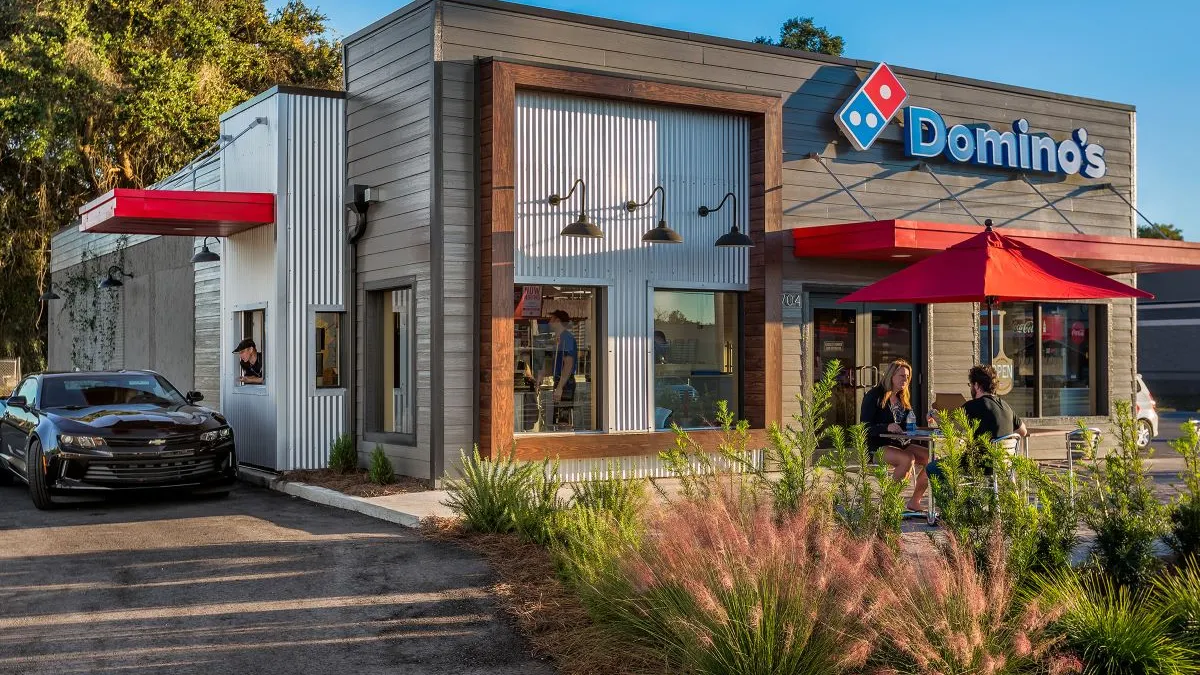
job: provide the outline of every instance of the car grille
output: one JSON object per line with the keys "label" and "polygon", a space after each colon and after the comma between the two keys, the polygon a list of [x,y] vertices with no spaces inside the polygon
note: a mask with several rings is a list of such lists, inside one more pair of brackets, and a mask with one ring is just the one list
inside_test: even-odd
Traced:
{"label": "car grille", "polygon": [[[105,442],[109,447],[118,448],[169,448],[174,449],[181,446],[190,447],[200,444],[199,434],[194,435],[170,437],[163,439],[106,437]],[[157,443],[158,439],[166,442]],[[149,442],[155,440],[154,445]]]}
{"label": "car grille", "polygon": [[218,470],[217,460],[211,458],[193,458],[170,460],[166,459],[101,462],[89,462],[83,481],[93,483],[113,483],[136,484],[165,483],[184,482],[214,473]]}

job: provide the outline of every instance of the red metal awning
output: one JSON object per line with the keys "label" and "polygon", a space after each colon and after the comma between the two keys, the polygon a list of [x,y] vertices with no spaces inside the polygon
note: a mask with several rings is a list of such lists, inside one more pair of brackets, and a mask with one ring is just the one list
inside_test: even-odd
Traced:
{"label": "red metal awning", "polygon": [[[792,229],[795,256],[799,258],[838,258],[864,260],[916,261],[942,251],[983,231],[979,226],[902,220],[877,221],[797,228]],[[1143,273],[1200,268],[1200,243],[1041,231],[1004,228],[997,231],[1033,247],[1105,274]]]}
{"label": "red metal awning", "polygon": [[117,188],[79,208],[81,232],[158,235],[226,237],[245,230],[275,222],[274,194],[268,193],[145,190]]}

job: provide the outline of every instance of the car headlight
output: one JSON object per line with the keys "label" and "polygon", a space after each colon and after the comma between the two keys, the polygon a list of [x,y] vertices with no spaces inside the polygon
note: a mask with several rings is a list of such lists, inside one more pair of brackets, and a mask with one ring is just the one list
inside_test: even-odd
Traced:
{"label": "car headlight", "polygon": [[232,430],[228,427],[222,427],[222,428],[202,433],[200,437],[201,441],[206,442],[212,442],[220,440],[226,440],[232,436]]}
{"label": "car headlight", "polygon": [[59,444],[85,449],[101,448],[106,446],[104,439],[99,437],[82,436],[74,435],[59,435]]}

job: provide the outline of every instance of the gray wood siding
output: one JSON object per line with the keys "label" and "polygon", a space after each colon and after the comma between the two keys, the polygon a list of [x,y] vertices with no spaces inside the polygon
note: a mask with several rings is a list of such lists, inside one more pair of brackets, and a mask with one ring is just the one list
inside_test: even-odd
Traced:
{"label": "gray wood siding", "polygon": [[[377,347],[373,336],[364,335],[366,283],[411,275],[416,278],[417,324],[417,409],[415,446],[385,445],[398,473],[420,477],[430,477],[432,372],[438,372],[432,358],[430,335],[433,306],[431,252],[432,122],[434,6],[430,3],[411,7],[350,37],[345,44],[347,138],[346,142],[347,184],[368,184],[375,192],[378,203],[371,208],[367,229],[357,245],[356,314],[356,427],[361,440],[364,430],[365,378],[374,378],[377,374],[364,372],[364,353]],[[363,439],[358,450],[365,456],[376,445]]]}
{"label": "gray wood siding", "polygon": [[[449,178],[458,153],[472,153],[471,95],[474,89],[470,67],[476,57],[500,57],[708,86],[779,93],[784,99],[784,228],[895,218],[960,224],[973,221],[930,175],[914,170],[915,160],[904,156],[898,118],[869,152],[855,152],[834,124],[833,115],[869,70],[867,66],[800,53],[783,54],[656,29],[636,30],[607,21],[573,20],[569,15],[497,5],[446,0],[441,3],[439,58],[443,63],[442,155]],[[1068,224],[1014,173],[936,160],[929,162],[943,182],[980,220],[990,218],[1003,227],[1130,237],[1134,230],[1133,213],[1118,197],[1093,185],[1109,181],[1126,196],[1133,194],[1133,114],[1127,106],[964,80],[896,67],[910,97],[907,103],[937,109],[949,123],[984,123],[1003,131],[1017,118],[1026,117],[1033,132],[1046,132],[1060,141],[1081,125],[1106,151],[1107,175],[1099,182],[1076,177],[1033,175],[1031,179],[1073,224]],[[930,340],[928,393],[956,391],[973,357],[977,337],[971,304],[931,308],[926,318],[936,339]],[[1126,397],[1132,388],[1134,332],[1125,302],[1111,304],[1110,397]],[[848,288],[878,279],[861,273],[867,266],[855,261],[817,263],[785,255],[785,276],[804,288],[813,283],[838,283]],[[803,380],[803,345],[788,345],[804,337],[796,322],[799,309],[785,313],[784,416],[791,414],[790,401]],[[868,217],[809,154],[818,152],[872,214]],[[447,202],[467,191],[445,192]]]}

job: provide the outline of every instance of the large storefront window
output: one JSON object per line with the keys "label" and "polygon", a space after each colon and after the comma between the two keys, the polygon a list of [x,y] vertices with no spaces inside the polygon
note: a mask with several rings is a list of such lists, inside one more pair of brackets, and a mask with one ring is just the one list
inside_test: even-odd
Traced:
{"label": "large storefront window", "polygon": [[551,285],[516,285],[515,293],[514,342],[514,429],[518,433],[592,431],[599,429],[599,411],[597,350],[599,290],[594,288]]}
{"label": "large storefront window", "polygon": [[[1012,390],[1002,396],[1019,415],[1029,417],[1071,417],[1097,414],[1095,341],[1093,331],[1097,309],[1092,305],[1012,303],[997,306],[994,323],[998,339],[993,360],[997,363],[1012,362]],[[987,310],[982,310],[980,325],[980,356],[985,358],[988,342]]]}
{"label": "large storefront window", "polygon": [[740,342],[739,297],[734,293],[677,291],[657,290],[654,294],[654,379],[655,427],[662,429],[674,424],[684,428],[717,427],[716,411],[718,401],[725,400],[736,415],[741,411],[738,377],[740,370]]}

